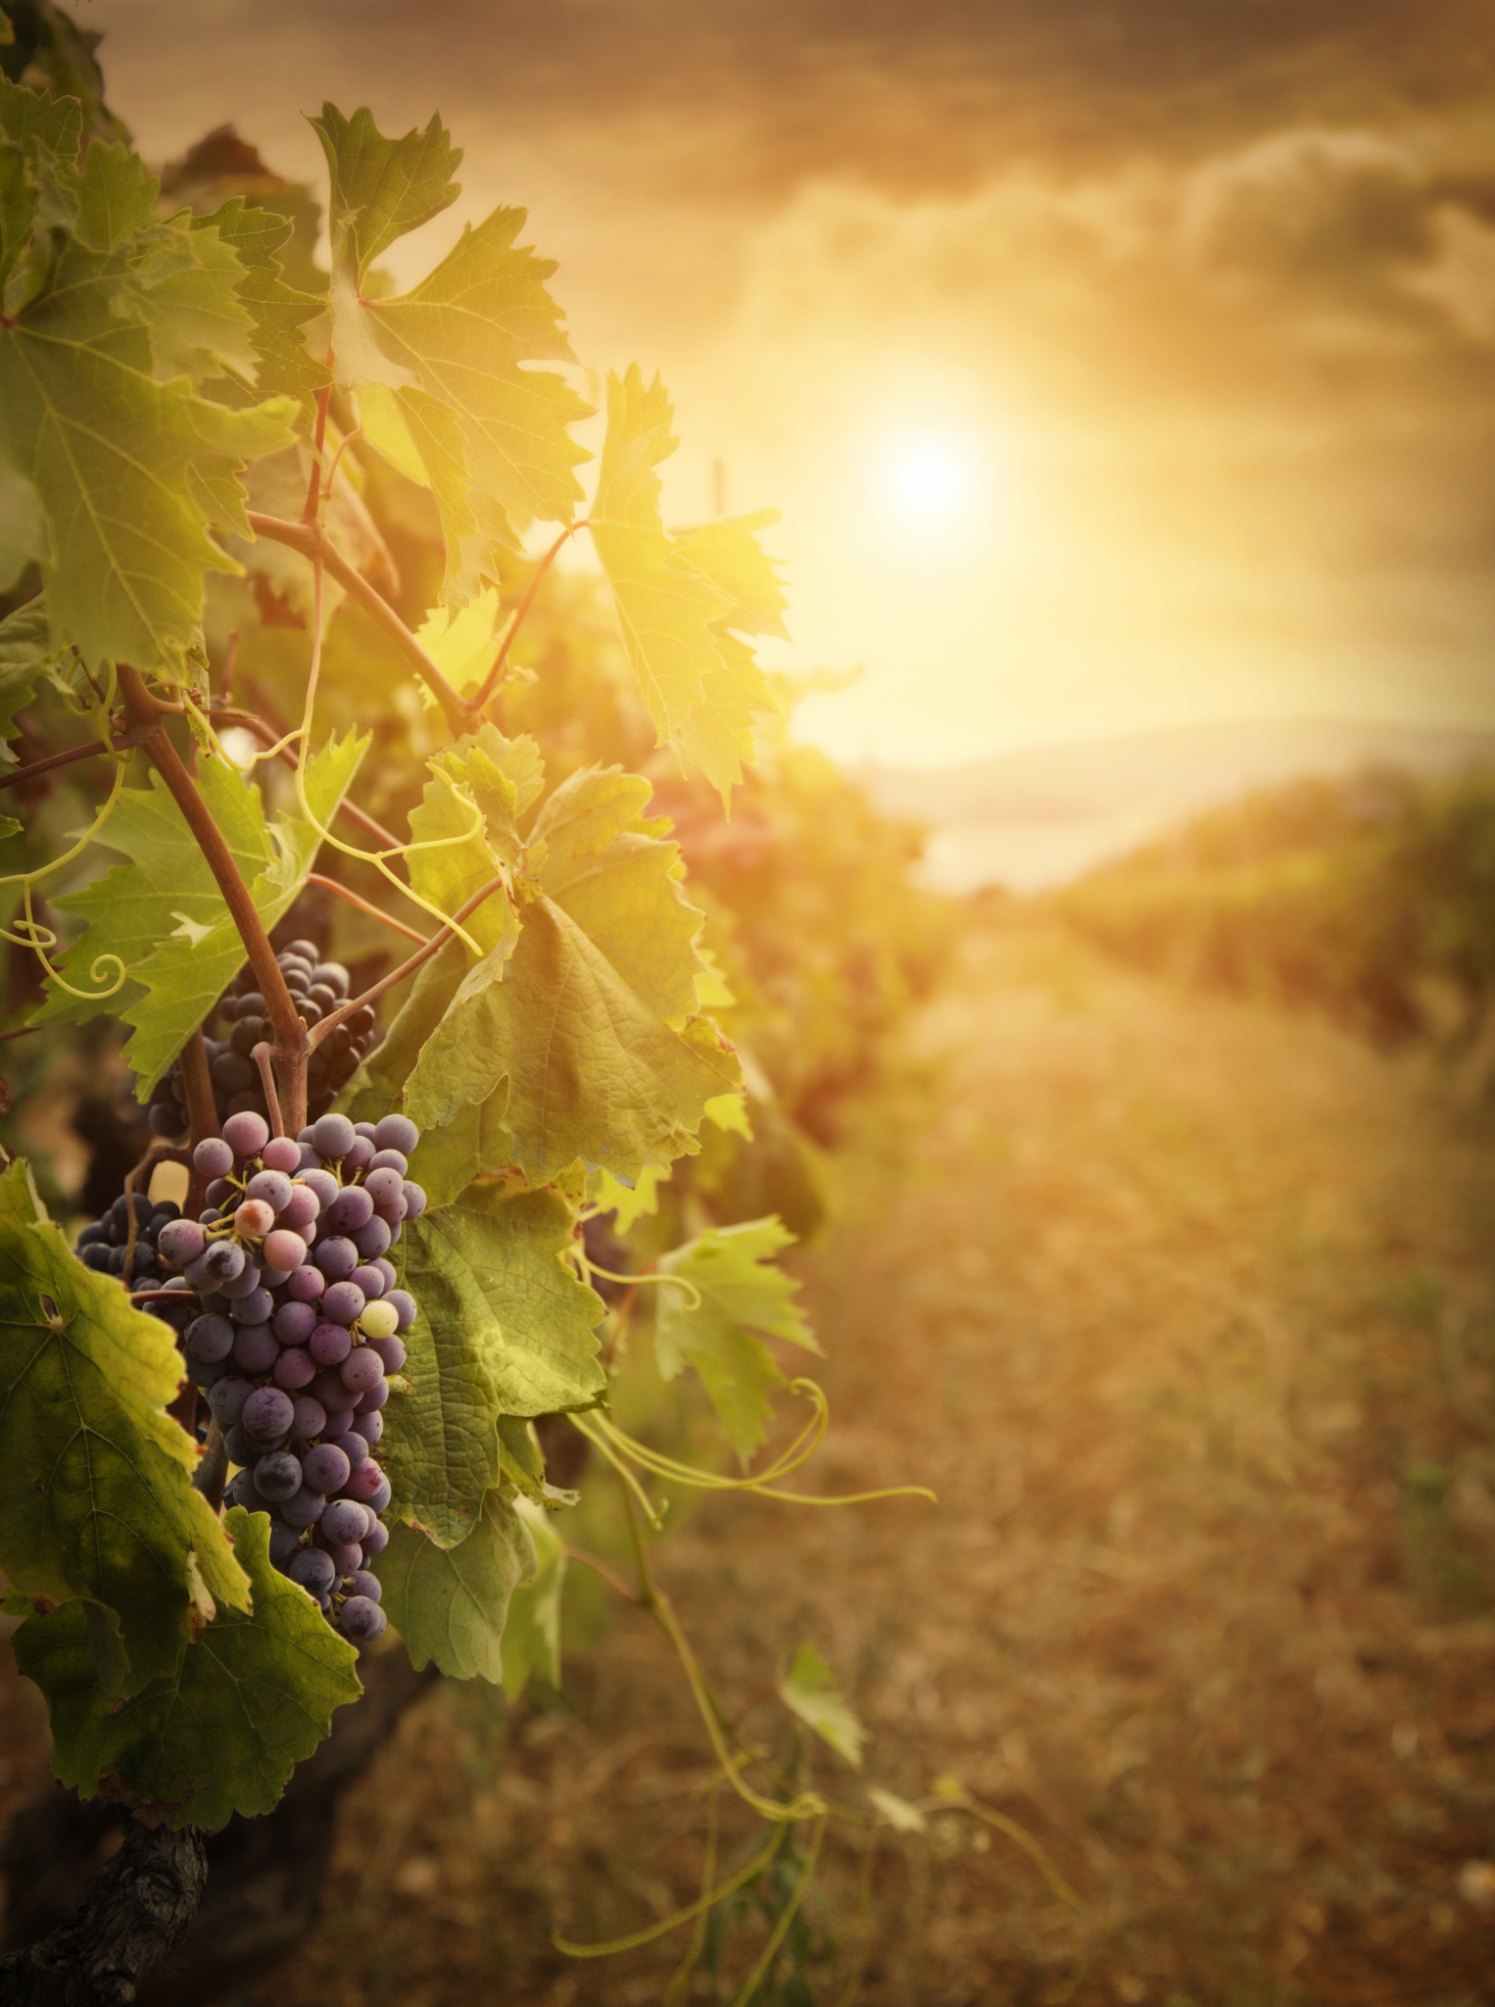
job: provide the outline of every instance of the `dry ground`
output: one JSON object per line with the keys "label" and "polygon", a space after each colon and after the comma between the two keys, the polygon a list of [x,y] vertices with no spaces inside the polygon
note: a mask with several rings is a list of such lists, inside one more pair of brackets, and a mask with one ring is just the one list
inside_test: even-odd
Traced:
{"label": "dry ground", "polygon": [[[820,1643],[874,1734],[865,1774],[911,1799],[949,1773],[1040,1841],[1085,1908],[1066,1909],[1016,1845],[959,1814],[935,1817],[927,1840],[885,1840],[870,1863],[871,1929],[859,1999],[874,2007],[1056,2002],[1194,2007],[1468,2007],[1495,1999],[1495,1338],[1495,1156],[1488,1122],[1412,1063],[1382,1058],[1323,1025],[1146,987],[1042,933],[975,939],[959,979],[916,1027],[900,1091],[868,1116],[841,1225],[806,1265],[836,1424],[816,1471],[827,1490],[921,1476],[942,1501],[815,1513],[745,1500],[706,1504],[658,1549],[661,1570],[727,1704],[767,1734],[776,1652],[803,1635]],[[605,1629],[585,1605],[567,1699],[505,1720],[489,1693],[447,1690],[420,1706],[348,1808],[324,1929],[296,1966],[244,1992],[252,2007],[462,2007],[663,2001],[681,1938],[600,1964],[572,1964],[549,1947],[552,1926],[587,1939],[629,1930],[691,1898],[701,1870],[709,1762],[675,1660],[648,1621],[622,1606]],[[841,1941],[839,1964],[810,1971],[808,2000],[839,2002],[859,1960],[855,1849],[829,1845],[813,1920]],[[828,1756],[817,1777],[853,1803],[857,1781]],[[727,1955],[739,1979],[763,1933],[749,1926]],[[726,1810],[727,1857],[754,1829]]]}

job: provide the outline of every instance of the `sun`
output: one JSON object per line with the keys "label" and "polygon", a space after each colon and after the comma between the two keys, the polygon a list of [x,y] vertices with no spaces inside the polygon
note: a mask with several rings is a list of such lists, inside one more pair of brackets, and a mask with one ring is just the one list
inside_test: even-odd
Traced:
{"label": "sun", "polygon": [[906,529],[938,529],[952,523],[972,498],[975,482],[969,443],[955,435],[931,432],[910,433],[888,442],[883,452],[878,484],[883,507]]}

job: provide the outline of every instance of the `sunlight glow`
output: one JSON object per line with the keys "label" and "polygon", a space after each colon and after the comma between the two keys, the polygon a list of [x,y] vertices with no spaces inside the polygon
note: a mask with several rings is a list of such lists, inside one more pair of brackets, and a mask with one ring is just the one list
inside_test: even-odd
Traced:
{"label": "sunlight glow", "polygon": [[887,507],[908,528],[946,526],[971,502],[977,482],[968,445],[953,436],[929,433],[908,435],[890,445],[883,457],[878,484]]}

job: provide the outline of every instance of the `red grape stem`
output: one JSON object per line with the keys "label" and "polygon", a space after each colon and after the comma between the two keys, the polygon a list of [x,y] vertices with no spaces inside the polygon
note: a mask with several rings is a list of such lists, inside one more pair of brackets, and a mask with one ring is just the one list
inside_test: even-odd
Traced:
{"label": "red grape stem", "polygon": [[251,1057],[259,1073],[272,1133],[278,1136],[288,1134],[283,1122],[281,1109],[277,1093],[269,1043],[261,1040],[252,1048]]}
{"label": "red grape stem", "polygon": [[321,873],[314,872],[307,874],[307,885],[315,885],[337,895],[369,917],[417,944],[423,944],[426,938],[416,929],[395,918],[332,878]]}
{"label": "red grape stem", "polygon": [[387,973],[362,993],[327,1014],[309,1033],[309,1049],[313,1051],[341,1023],[356,1011],[373,1003],[388,990],[414,973],[454,936],[455,928],[467,919],[473,911],[495,892],[508,886],[506,876],[500,875],[488,881],[461,906],[451,921],[437,930],[406,961]]}
{"label": "red grape stem", "polygon": [[464,700],[469,713],[481,712],[490,700],[501,679],[513,644],[538,595],[540,588],[558,555],[570,538],[589,525],[585,518],[562,530],[538,562],[525,592],[505,632],[494,661],[479,689]]}
{"label": "red grape stem", "polygon": [[162,722],[160,701],[151,694],[139,669],[123,662],[118,665],[120,686],[128,711],[141,727],[141,747],[164,780],[213,874],[242,941],[276,1035],[275,1059],[289,1121],[299,1130],[306,1118],[308,1034],[279,966],[276,953],[232,853]]}

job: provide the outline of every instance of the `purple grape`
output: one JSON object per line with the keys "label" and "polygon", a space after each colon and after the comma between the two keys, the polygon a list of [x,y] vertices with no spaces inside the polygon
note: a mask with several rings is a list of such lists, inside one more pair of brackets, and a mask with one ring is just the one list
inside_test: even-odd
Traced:
{"label": "purple grape", "polygon": [[400,1288],[391,1288],[384,1300],[394,1305],[399,1315],[399,1329],[402,1333],[413,1324],[418,1313],[418,1307],[412,1295]]}
{"label": "purple grape", "polygon": [[393,1263],[386,1256],[375,1257],[370,1265],[378,1269],[385,1281],[385,1293],[395,1288],[398,1281],[398,1273]]}
{"label": "purple grape", "polygon": [[305,1483],[314,1490],[327,1494],[338,1493],[347,1481],[351,1471],[351,1462],[342,1450],[332,1443],[324,1441],[307,1451],[302,1458],[301,1465]]}
{"label": "purple grape", "polygon": [[258,1156],[270,1139],[269,1127],[264,1118],[253,1110],[243,1110],[227,1117],[223,1125],[223,1139],[238,1160],[242,1161]]}
{"label": "purple grape", "polygon": [[286,1393],[275,1387],[260,1387],[246,1399],[240,1422],[249,1438],[267,1443],[277,1442],[289,1433],[294,1416],[292,1401]]}
{"label": "purple grape", "polygon": [[260,1270],[260,1280],[267,1288],[278,1290],[286,1283],[292,1270],[266,1265]]}
{"label": "purple grape", "polygon": [[333,1419],[349,1402],[348,1390],[343,1384],[336,1368],[324,1368],[318,1375],[310,1390],[327,1411],[329,1432],[340,1432],[332,1427]]}
{"label": "purple grape", "polygon": [[308,1393],[295,1398],[293,1406],[293,1422],[292,1433],[297,1439],[306,1440],[317,1438],[325,1433],[327,1422],[326,1411],[320,1402]]}
{"label": "purple grape", "polygon": [[262,1271],[256,1263],[248,1261],[239,1275],[218,1286],[218,1292],[228,1301],[240,1300],[262,1284]]}
{"label": "purple grape", "polygon": [[340,1281],[329,1286],[322,1299],[321,1308],[324,1320],[351,1327],[365,1307],[366,1300],[363,1291],[350,1281]]}
{"label": "purple grape", "polygon": [[401,1173],[392,1168],[376,1168],[369,1171],[363,1188],[375,1208],[381,1210],[397,1201],[403,1202],[404,1179]]}
{"label": "purple grape", "polygon": [[311,1384],[316,1376],[317,1368],[309,1352],[299,1348],[288,1348],[273,1362],[272,1375],[276,1385],[294,1394],[301,1391]]}
{"label": "purple grape", "polygon": [[327,1440],[342,1450],[349,1462],[350,1469],[355,1468],[365,1461],[369,1453],[370,1446],[360,1434],[351,1428],[346,1432],[328,1435]]}
{"label": "purple grape", "polygon": [[365,1596],[350,1596],[343,1604],[336,1621],[338,1629],[352,1642],[359,1644],[371,1643],[378,1639],[387,1627],[387,1618],[379,1605]]}
{"label": "purple grape", "polygon": [[264,1323],[240,1327],[235,1338],[232,1355],[235,1363],[244,1374],[257,1377],[269,1372],[279,1356],[279,1345],[268,1325]]}
{"label": "purple grape", "polygon": [[369,1167],[369,1176],[365,1183],[371,1182],[373,1172],[388,1169],[396,1171],[402,1179],[408,1175],[409,1167],[408,1159],[401,1151],[390,1149],[377,1149]]}
{"label": "purple grape", "polygon": [[303,1183],[295,1185],[289,1200],[278,1216],[283,1226],[299,1233],[306,1238],[320,1216],[322,1203],[317,1194]]}
{"label": "purple grape", "polygon": [[322,1271],[315,1266],[305,1265],[292,1272],[285,1285],[287,1294],[294,1300],[314,1305],[320,1298],[326,1286],[326,1279]]}
{"label": "purple grape", "polygon": [[382,1374],[382,1361],[381,1364],[381,1376],[376,1384],[360,1395],[359,1400],[360,1413],[365,1414],[381,1410],[387,1403],[390,1391],[389,1382]]}
{"label": "purple grape", "polygon": [[354,1125],[357,1136],[368,1137],[371,1141],[375,1135],[376,1124],[366,1120],[358,1120]]}
{"label": "purple grape", "polygon": [[373,1574],[365,1570],[360,1570],[353,1573],[349,1584],[350,1594],[365,1597],[378,1604],[382,1598],[382,1586]]}
{"label": "purple grape", "polygon": [[299,1166],[300,1146],[289,1137],[277,1136],[269,1139],[260,1154],[266,1169],[292,1175]]}
{"label": "purple grape", "polygon": [[218,1223],[219,1217],[216,1208],[235,1196],[236,1188],[227,1178],[217,1178],[206,1186],[204,1196],[211,1211],[199,1216],[202,1223]]}
{"label": "purple grape", "polygon": [[311,1143],[325,1160],[331,1161],[345,1158],[358,1138],[353,1124],[345,1115],[330,1113],[324,1115],[303,1134],[305,1140]]}
{"label": "purple grape", "polygon": [[202,1254],[206,1243],[201,1224],[185,1219],[175,1219],[164,1226],[158,1236],[157,1245],[161,1253],[170,1263],[183,1268]]}
{"label": "purple grape", "polygon": [[227,1428],[239,1420],[245,1401],[253,1388],[249,1381],[237,1375],[231,1375],[217,1380],[208,1394],[208,1406],[215,1420],[221,1428]]}
{"label": "purple grape", "polygon": [[290,1562],[286,1571],[290,1578],[315,1595],[325,1595],[330,1591],[337,1577],[335,1566],[330,1556],[324,1550],[314,1547],[301,1548]]}
{"label": "purple grape", "polygon": [[367,1501],[370,1509],[378,1518],[388,1509],[392,1499],[392,1487],[389,1478],[381,1475],[378,1487]]}
{"label": "purple grape", "polygon": [[365,1395],[384,1379],[383,1362],[371,1347],[363,1346],[352,1351],[339,1369],[341,1379],[351,1393]]}
{"label": "purple grape", "polygon": [[374,1145],[370,1139],[358,1137],[344,1158],[342,1168],[345,1173],[366,1169],[371,1162],[374,1154]]}
{"label": "purple grape", "polygon": [[384,1480],[382,1470],[371,1456],[356,1470],[352,1471],[344,1487],[346,1497],[362,1504],[371,1503],[373,1497]]}
{"label": "purple grape", "polygon": [[260,1286],[232,1302],[230,1315],[234,1322],[242,1326],[267,1325],[274,1309],[274,1296],[268,1288]]}
{"label": "purple grape", "polygon": [[400,1372],[406,1363],[407,1351],[405,1344],[398,1336],[368,1340],[369,1349],[375,1352],[382,1362],[386,1376]]}
{"label": "purple grape", "polygon": [[399,1151],[408,1158],[414,1151],[420,1141],[420,1133],[415,1123],[407,1116],[397,1113],[389,1113],[382,1117],[374,1128],[373,1139],[377,1149]]}
{"label": "purple grape", "polygon": [[405,1217],[409,1220],[415,1220],[422,1216],[427,1209],[428,1201],[424,1188],[417,1183],[407,1181],[404,1187],[404,1196],[406,1203],[406,1212]]}
{"label": "purple grape", "polygon": [[349,1576],[359,1569],[364,1559],[364,1549],[360,1543],[330,1541],[327,1550],[338,1576]]}
{"label": "purple grape", "polygon": [[358,1254],[367,1260],[383,1255],[392,1243],[394,1234],[390,1224],[384,1219],[376,1216],[354,1233],[353,1240]]}
{"label": "purple grape", "polygon": [[254,1467],[254,1486],[260,1497],[273,1504],[281,1504],[295,1496],[301,1487],[302,1475],[299,1460],[290,1451],[276,1451],[263,1456]]}
{"label": "purple grape", "polygon": [[289,1202],[293,1191],[291,1179],[283,1170],[266,1169],[258,1172],[248,1180],[245,1189],[245,1200],[257,1200],[268,1204],[275,1215],[281,1214]]}
{"label": "purple grape", "polygon": [[272,1521],[269,1537],[269,1555],[273,1566],[284,1571],[292,1559],[301,1550],[299,1534],[277,1519]]}
{"label": "purple grape", "polygon": [[346,1327],[328,1322],[318,1322],[307,1340],[310,1354],[322,1367],[339,1366],[352,1350],[352,1337]]}
{"label": "purple grape", "polygon": [[367,1555],[372,1558],[385,1550],[389,1540],[389,1531],[386,1525],[376,1517],[373,1520],[362,1544]]}
{"label": "purple grape", "polygon": [[318,1164],[303,1172],[297,1181],[300,1185],[314,1194],[323,1210],[336,1199],[341,1189],[339,1182],[333,1174]]}
{"label": "purple grape", "polygon": [[193,1167],[200,1176],[206,1179],[223,1179],[234,1169],[234,1153],[227,1141],[221,1137],[207,1137],[198,1142],[193,1151]]}
{"label": "purple grape", "polygon": [[364,1263],[355,1269],[347,1280],[362,1290],[366,1299],[371,1300],[382,1298],[388,1285],[383,1270],[372,1263]]}
{"label": "purple grape", "polygon": [[263,1251],[265,1259],[275,1268],[283,1272],[283,1279],[306,1263],[307,1245],[300,1235],[287,1228],[276,1228],[265,1236]]}
{"label": "purple grape", "polygon": [[348,1497],[335,1498],[328,1503],[321,1521],[321,1536],[329,1542],[357,1545],[363,1541],[370,1523],[370,1516],[364,1506]]}
{"label": "purple grape", "polygon": [[339,1234],[355,1232],[374,1216],[374,1199],[363,1186],[349,1186],[341,1190],[336,1198],[326,1210],[324,1217],[329,1230]]}
{"label": "purple grape", "polygon": [[256,1446],[251,1440],[241,1422],[229,1425],[224,1436],[226,1453],[231,1463],[242,1466],[253,1465],[265,1446]]}
{"label": "purple grape", "polygon": [[304,1530],[316,1524],[322,1516],[326,1503],[324,1495],[313,1491],[304,1486],[280,1506],[282,1515],[288,1525]]}
{"label": "purple grape", "polygon": [[271,1325],[277,1337],[284,1343],[290,1345],[305,1345],[318,1322],[317,1312],[312,1304],[294,1299],[282,1301],[274,1316]]}
{"label": "purple grape", "polygon": [[359,1251],[351,1240],[338,1236],[331,1236],[318,1243],[315,1251],[316,1263],[329,1283],[345,1280],[359,1264]]}
{"label": "purple grape", "polygon": [[382,1438],[384,1430],[384,1418],[382,1412],[370,1411],[357,1416],[351,1427],[372,1447],[376,1447]]}
{"label": "purple grape", "polygon": [[186,1348],[191,1357],[209,1365],[226,1359],[233,1348],[235,1339],[234,1327],[227,1319],[215,1314],[197,1316],[188,1327],[186,1335]]}

